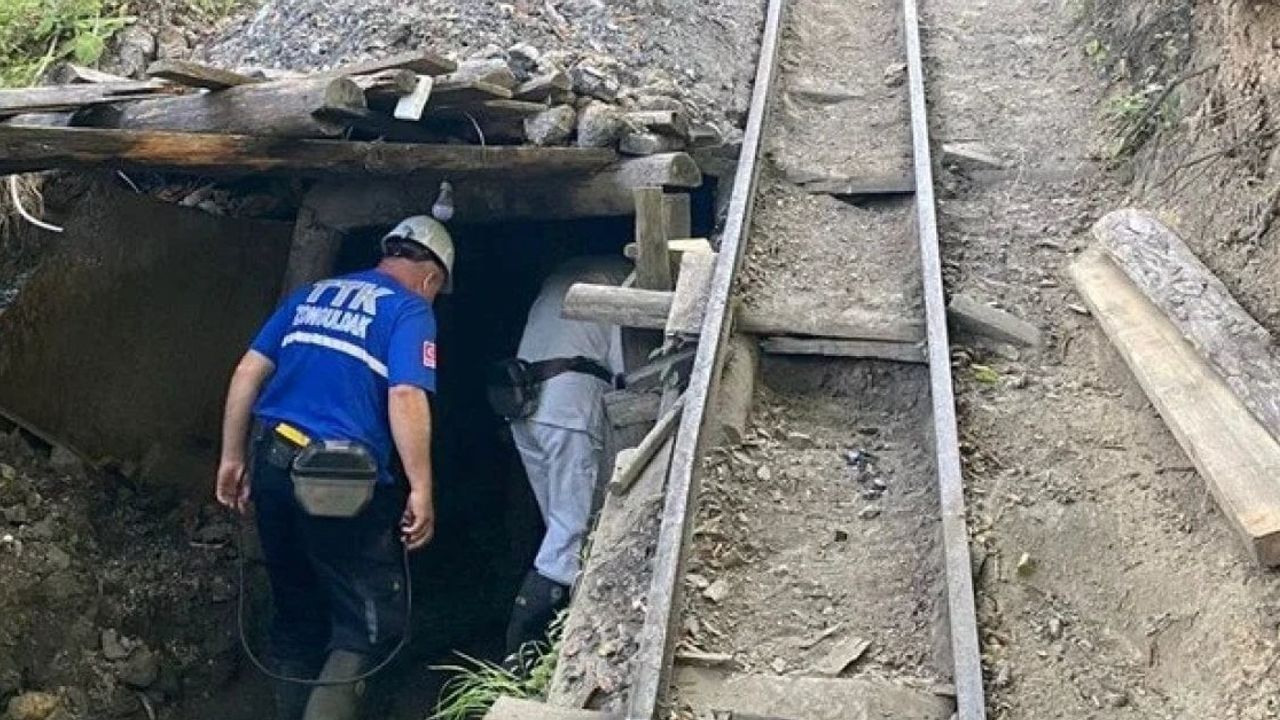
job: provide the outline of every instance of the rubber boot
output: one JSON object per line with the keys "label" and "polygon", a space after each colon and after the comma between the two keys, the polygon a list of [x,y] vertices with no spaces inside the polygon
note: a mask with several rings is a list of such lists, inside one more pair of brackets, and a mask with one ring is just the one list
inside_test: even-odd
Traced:
{"label": "rubber boot", "polygon": [[[362,682],[333,685],[316,686],[312,691],[302,720],[357,720],[359,713],[359,704]],[[330,653],[318,679],[331,681],[353,678],[361,674],[365,668],[366,655],[344,650],[335,650]]]}
{"label": "rubber boot", "polygon": [[[273,680],[277,720],[301,720],[311,691],[311,686],[285,681]],[[297,660],[277,660],[271,663],[271,670],[281,676],[308,680],[315,678],[316,668],[314,663]]]}
{"label": "rubber boot", "polygon": [[569,588],[545,577],[535,571],[530,571],[526,575],[514,602],[507,631],[507,655],[506,668],[515,674],[525,675],[529,665],[538,655],[538,644],[546,646],[549,626],[569,603]]}

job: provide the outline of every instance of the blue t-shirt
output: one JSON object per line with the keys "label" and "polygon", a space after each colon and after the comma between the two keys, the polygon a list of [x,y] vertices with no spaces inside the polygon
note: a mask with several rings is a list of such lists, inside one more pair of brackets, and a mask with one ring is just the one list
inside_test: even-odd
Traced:
{"label": "blue t-shirt", "polygon": [[321,281],[295,292],[277,309],[252,343],[252,349],[271,359],[276,367],[254,408],[255,416],[267,423],[284,421],[317,440],[347,440],[362,443],[378,459],[382,483],[393,482],[389,469],[394,445],[388,417],[388,387],[409,384],[434,393],[436,386],[436,322],[430,305],[381,271],[370,270]]}

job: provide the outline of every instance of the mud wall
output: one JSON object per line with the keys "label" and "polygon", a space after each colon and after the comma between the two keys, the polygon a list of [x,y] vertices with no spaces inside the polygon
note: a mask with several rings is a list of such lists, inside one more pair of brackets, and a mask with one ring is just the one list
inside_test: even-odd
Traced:
{"label": "mud wall", "polygon": [[232,367],[276,299],[291,232],[287,224],[231,219],[147,199],[103,183],[92,186],[68,211],[65,230],[17,298],[0,317],[0,410],[28,429],[66,446],[94,463],[176,477],[174,463],[204,463],[214,452],[222,398]]}
{"label": "mud wall", "polygon": [[1111,158],[1132,176],[1132,203],[1155,209],[1182,234],[1205,263],[1218,274],[1247,309],[1273,333],[1280,333],[1280,228],[1280,66],[1280,3],[1239,0],[1092,0],[1084,17],[1099,42],[1090,49],[1100,54],[1104,69],[1117,80],[1111,105],[1101,111],[1110,114],[1113,142],[1117,134],[1136,132],[1140,141],[1123,157]]}

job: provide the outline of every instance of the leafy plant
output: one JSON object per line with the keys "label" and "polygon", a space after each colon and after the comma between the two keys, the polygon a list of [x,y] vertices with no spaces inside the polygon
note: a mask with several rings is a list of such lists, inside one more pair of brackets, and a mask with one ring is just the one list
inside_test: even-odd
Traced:
{"label": "leafy plant", "polygon": [[970,366],[974,379],[985,384],[995,384],[999,382],[1000,377],[998,372],[989,366],[975,363]]}
{"label": "leafy plant", "polygon": [[220,20],[230,15],[242,7],[248,4],[249,0],[188,0],[187,4],[189,8],[206,21]]}
{"label": "leafy plant", "polygon": [[499,698],[505,696],[523,699],[544,699],[559,657],[561,631],[566,613],[562,613],[552,624],[548,632],[549,643],[528,643],[517,654],[521,661],[512,663],[513,658],[508,658],[508,664],[519,666],[516,670],[460,653],[461,664],[437,666],[432,669],[448,672],[454,675],[443,687],[435,712],[427,720],[475,720],[482,717]]}
{"label": "leafy plant", "polygon": [[52,62],[62,59],[72,59],[81,64],[93,64],[100,58],[110,37],[134,20],[125,13],[125,5],[113,0],[0,0],[0,86],[31,85]]}

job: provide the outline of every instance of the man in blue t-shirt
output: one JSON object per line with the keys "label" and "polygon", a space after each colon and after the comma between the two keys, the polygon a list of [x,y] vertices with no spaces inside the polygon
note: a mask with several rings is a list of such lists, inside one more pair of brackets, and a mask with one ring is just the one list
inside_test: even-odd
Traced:
{"label": "man in blue t-shirt", "polygon": [[[403,552],[426,545],[434,530],[430,449],[431,411],[427,395],[436,389],[436,323],[431,305],[438,293],[450,291],[454,251],[447,229],[433,218],[418,215],[405,220],[382,239],[383,258],[375,269],[317,282],[292,294],[268,320],[235,370],[228,393],[216,493],[220,503],[243,512],[252,497],[266,567],[271,581],[274,611],[270,631],[272,673],[281,678],[335,680],[360,677],[407,632],[404,597]],[[293,461],[305,446],[326,441],[345,441],[359,446],[377,461],[377,480],[371,499],[354,518],[310,516],[294,496]],[[311,687],[283,680],[277,692],[278,717],[335,720],[354,716],[357,700],[354,682]]]}

